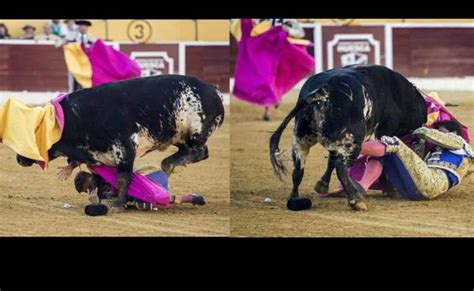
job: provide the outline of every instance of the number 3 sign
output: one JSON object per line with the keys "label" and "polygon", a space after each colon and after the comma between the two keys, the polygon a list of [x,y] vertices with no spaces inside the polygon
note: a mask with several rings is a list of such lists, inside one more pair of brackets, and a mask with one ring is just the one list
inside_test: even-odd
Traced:
{"label": "number 3 sign", "polygon": [[152,34],[152,28],[149,22],[145,20],[135,20],[129,23],[127,30],[128,38],[132,41],[139,43],[146,43],[150,38]]}

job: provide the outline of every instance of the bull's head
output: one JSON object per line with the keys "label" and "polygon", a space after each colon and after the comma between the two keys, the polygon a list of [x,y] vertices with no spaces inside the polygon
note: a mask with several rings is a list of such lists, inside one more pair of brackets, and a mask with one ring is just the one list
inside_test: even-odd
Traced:
{"label": "bull's head", "polygon": [[33,165],[36,161],[28,158],[21,155],[17,154],[17,163],[22,166],[25,167],[29,167]]}
{"label": "bull's head", "polygon": [[365,135],[365,122],[363,113],[364,101],[362,89],[355,86],[351,81],[341,77],[333,77],[327,83],[322,85],[316,90],[308,94],[306,101],[312,107],[313,119],[317,125],[321,136],[321,142],[328,150],[332,150],[348,156],[351,155],[359,149]]}

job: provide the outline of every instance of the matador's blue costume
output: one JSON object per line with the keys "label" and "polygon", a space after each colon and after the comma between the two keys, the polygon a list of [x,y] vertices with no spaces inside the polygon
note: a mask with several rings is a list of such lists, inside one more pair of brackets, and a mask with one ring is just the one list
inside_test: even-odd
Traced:
{"label": "matador's blue costume", "polygon": [[381,161],[389,179],[403,198],[415,200],[428,199],[434,198],[454,187],[459,184],[467,172],[474,158],[474,154],[468,143],[461,137],[453,133],[445,133],[438,130],[422,127],[413,132],[413,134],[435,146],[423,159],[414,151],[396,137],[382,137],[380,141],[386,145],[386,155],[377,159]]}

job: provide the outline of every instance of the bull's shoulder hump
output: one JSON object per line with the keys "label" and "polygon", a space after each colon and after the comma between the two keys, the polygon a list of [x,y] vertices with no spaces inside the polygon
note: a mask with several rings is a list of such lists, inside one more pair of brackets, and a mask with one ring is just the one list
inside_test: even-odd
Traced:
{"label": "bull's shoulder hump", "polygon": [[212,89],[212,92],[216,91],[214,85],[208,84],[193,76],[177,75],[161,75],[157,76],[141,77],[118,82],[113,82],[86,89],[79,90],[69,94],[68,98],[71,105],[77,102],[83,104],[93,102],[108,102],[108,100],[118,101],[129,96],[134,96],[139,99],[149,96],[166,96],[165,92],[180,92],[189,88],[193,88],[193,90],[201,91],[205,88]]}
{"label": "bull's shoulder hump", "polygon": [[308,93],[328,83],[332,78],[337,77],[354,75],[355,74],[354,70],[347,68],[336,68],[319,73],[312,76],[307,79],[302,88],[301,91],[302,94]]}
{"label": "bull's shoulder hump", "polygon": [[354,71],[361,74],[366,74],[368,73],[372,75],[387,74],[396,74],[397,72],[385,66],[372,64],[370,65],[352,65],[345,68],[349,68]]}

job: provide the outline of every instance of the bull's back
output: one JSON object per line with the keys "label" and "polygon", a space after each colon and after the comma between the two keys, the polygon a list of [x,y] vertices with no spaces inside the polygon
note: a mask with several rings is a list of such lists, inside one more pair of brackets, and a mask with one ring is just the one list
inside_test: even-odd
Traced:
{"label": "bull's back", "polygon": [[427,119],[427,112],[423,96],[413,84],[406,78],[399,73],[383,66],[374,65],[368,66],[354,66],[354,70],[358,72],[365,86],[369,91],[369,95],[374,101],[374,110],[375,118],[380,122],[376,135],[378,137],[385,135],[393,135],[402,136],[423,125]]}
{"label": "bull's back", "polygon": [[[178,106],[194,100],[187,100],[193,96],[197,96],[199,105],[193,108],[207,113],[209,119],[214,119],[218,116],[223,114],[223,105],[217,90],[211,85],[205,83],[194,77],[177,75],[164,75],[131,79],[124,81],[104,84],[96,87],[77,91],[72,93],[61,103],[65,113],[65,138],[85,138],[77,136],[85,132],[91,135],[87,138],[95,138],[103,140],[110,140],[119,138],[123,136],[128,136],[137,131],[137,126],[146,128],[150,134],[159,139],[171,138],[179,129]],[[78,130],[82,127],[87,130]]]}

